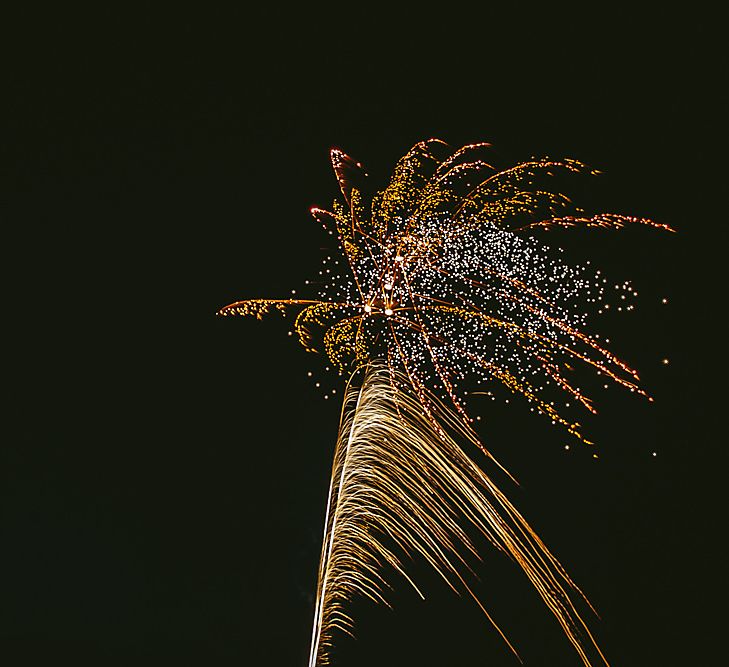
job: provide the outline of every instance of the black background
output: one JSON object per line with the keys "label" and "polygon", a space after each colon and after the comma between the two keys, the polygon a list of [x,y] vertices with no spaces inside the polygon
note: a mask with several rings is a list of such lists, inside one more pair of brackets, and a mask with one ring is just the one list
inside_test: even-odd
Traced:
{"label": "black background", "polygon": [[[678,235],[641,230],[575,236],[565,242],[576,260],[590,258],[617,279],[631,278],[641,295],[637,313],[604,321],[615,350],[639,368],[654,405],[612,389],[597,396],[600,418],[589,425],[601,458],[597,459],[521,407],[482,406],[484,441],[522,484],[498,480],[602,613],[589,623],[613,665],[709,664],[721,566],[709,477],[723,448],[709,397],[721,390],[723,302],[714,299],[724,235],[719,206],[721,68],[709,17],[686,15],[637,16],[612,10],[533,15],[526,6],[507,17],[487,9],[391,10],[349,5],[316,16],[278,6],[264,13],[115,14],[45,14],[7,23],[4,61],[3,194],[9,344],[6,348],[11,419],[3,449],[0,650],[15,664],[71,659],[102,664],[306,665],[327,483],[340,406],[313,385],[339,386],[317,359],[301,350],[278,315],[262,322],[215,318],[215,309],[241,297],[286,296],[314,274],[329,242],[307,212],[312,204],[327,207],[338,193],[327,159],[333,145],[364,162],[374,179],[385,179],[395,160],[417,141],[434,135],[454,144],[491,140],[503,165],[534,155],[575,156],[606,172],[581,194],[587,207],[649,216],[676,227]],[[356,642],[342,637],[334,654],[336,665],[518,665],[475,607],[423,572],[430,594],[425,604],[396,579],[392,610],[355,602]],[[485,549],[479,591],[527,665],[577,665],[580,661],[526,582],[505,560]]]}

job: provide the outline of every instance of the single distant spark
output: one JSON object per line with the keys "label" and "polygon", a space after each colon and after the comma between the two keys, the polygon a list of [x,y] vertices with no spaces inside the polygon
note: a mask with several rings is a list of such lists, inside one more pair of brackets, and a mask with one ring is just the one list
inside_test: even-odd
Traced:
{"label": "single distant spark", "polygon": [[[364,423],[380,436],[361,434],[343,447],[340,433],[330,495],[310,664],[323,664],[334,628],[348,630],[351,623],[341,607],[351,594],[360,593],[382,602],[380,565],[388,564],[407,578],[395,553],[387,551],[375,535],[388,533],[405,553],[418,552],[448,581],[462,584],[458,546],[474,551],[448,507],[457,506],[481,526],[494,545],[514,556],[560,623],[586,665],[591,664],[579,635],[589,635],[559,581],[573,587],[563,570],[503,496],[448,437],[443,421],[489,453],[471,434],[464,386],[500,386],[531,403],[531,408],[586,443],[579,422],[556,405],[595,412],[591,399],[571,378],[578,365],[589,367],[603,379],[645,396],[637,372],[586,331],[591,312],[631,311],[637,293],[628,281],[608,287],[607,278],[589,265],[571,266],[560,257],[562,251],[528,236],[529,232],[580,227],[614,229],[633,224],[673,231],[648,219],[612,213],[588,215],[550,185],[552,176],[596,173],[577,160],[533,159],[505,169],[497,169],[484,159],[490,145],[479,142],[454,151],[438,139],[418,143],[398,163],[386,189],[368,196],[362,166],[335,148],[330,155],[345,203],[334,202],[331,210],[312,208],[312,214],[339,243],[344,261],[327,256],[317,278],[305,283],[317,287],[316,299],[255,299],[236,302],[221,309],[218,314],[263,316],[273,310],[300,309],[293,328],[307,351],[323,350],[340,374],[367,369],[359,395],[369,399],[343,417],[342,428]],[[428,470],[442,482],[435,496],[427,502],[411,484],[414,469]],[[409,497],[418,508],[394,528],[397,501]],[[481,498],[459,475],[472,475],[488,487]],[[527,557],[509,535],[514,531],[532,550]],[[376,451],[366,467],[344,468]],[[468,501],[456,503],[454,497],[468,487]],[[469,391],[468,395],[485,394],[495,401],[492,391]],[[447,466],[442,458],[447,450],[453,456]],[[351,390],[345,398],[345,410],[350,410]],[[570,401],[557,401],[561,391]],[[499,496],[495,505],[487,494]]]}

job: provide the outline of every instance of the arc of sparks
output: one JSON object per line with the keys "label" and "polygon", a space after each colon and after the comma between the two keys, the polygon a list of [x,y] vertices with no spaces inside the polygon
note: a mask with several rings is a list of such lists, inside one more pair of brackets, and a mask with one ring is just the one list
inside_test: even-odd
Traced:
{"label": "arc of sparks", "polygon": [[437,422],[424,415],[420,397],[409,389],[405,378],[394,376],[384,363],[374,363],[354,373],[345,394],[330,483],[309,660],[310,667],[328,664],[334,631],[351,633],[352,621],[345,610],[348,600],[360,595],[386,605],[387,569],[404,577],[422,598],[421,588],[406,574],[402,559],[420,555],[455,592],[470,596],[503,638],[513,654],[519,655],[476,595],[468,580],[473,570],[469,562],[480,559],[475,541],[450,507],[458,506],[471,531],[483,536],[496,548],[513,559],[532,583],[587,666],[591,664],[590,653],[607,663],[574,605],[573,596],[584,597],[556,559],[491,479],[469,457],[456,440],[480,444],[474,432],[464,426],[459,416],[435,397],[430,397]]}

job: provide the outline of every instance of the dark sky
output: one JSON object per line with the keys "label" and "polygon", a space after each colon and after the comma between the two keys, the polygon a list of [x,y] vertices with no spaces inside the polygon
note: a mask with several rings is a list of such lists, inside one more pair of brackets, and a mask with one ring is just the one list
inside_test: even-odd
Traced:
{"label": "dark sky", "polygon": [[[591,425],[601,459],[575,444],[524,409],[485,409],[480,431],[489,447],[521,482],[520,488],[499,480],[603,616],[590,625],[614,666],[709,664],[721,559],[712,546],[717,527],[709,478],[722,448],[710,393],[721,391],[718,366],[724,333],[710,291],[725,234],[712,180],[719,166],[719,63],[709,16],[608,14],[530,16],[525,8],[511,17],[454,9],[396,18],[359,4],[324,17],[289,13],[282,7],[266,13],[138,15],[40,15],[5,24],[2,206],[11,274],[6,283],[11,422],[2,449],[0,655],[15,656],[7,665],[71,659],[98,664],[306,665],[327,483],[340,406],[324,399],[306,372],[322,377],[323,362],[299,349],[278,316],[262,322],[214,318],[215,309],[240,297],[285,296],[316,271],[328,242],[307,211],[314,204],[325,206],[338,194],[327,151],[338,145],[383,180],[396,159],[418,140],[437,135],[453,144],[492,140],[503,164],[541,154],[579,158],[606,172],[582,194],[587,206],[649,216],[680,230],[675,236],[645,231],[575,236],[569,251],[635,283],[641,295],[635,318],[605,321],[616,351],[639,368],[654,405],[612,389],[599,399],[600,418]],[[391,610],[356,603],[357,641],[340,640],[335,665],[518,665],[475,607],[423,573],[433,595],[424,604],[397,581]],[[580,664],[555,622],[515,569],[485,548],[479,591],[529,666]]]}

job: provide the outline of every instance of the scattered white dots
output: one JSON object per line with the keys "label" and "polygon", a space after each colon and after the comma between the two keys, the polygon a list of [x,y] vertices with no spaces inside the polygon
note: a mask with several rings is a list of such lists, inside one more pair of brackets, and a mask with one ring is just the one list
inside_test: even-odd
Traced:
{"label": "scattered white dots", "polygon": [[[340,244],[349,254],[345,264],[326,254],[317,279],[308,281],[329,310],[312,310],[310,319],[294,324],[299,335],[327,333],[328,339],[311,345],[345,361],[334,370],[347,373],[349,360],[361,350],[383,352],[394,367],[404,368],[418,384],[436,391],[440,397],[459,406],[465,387],[479,386],[478,392],[496,400],[494,393],[479,390],[489,381],[500,382],[531,409],[579,437],[579,426],[557,413],[574,402],[590,406],[590,397],[574,384],[586,361],[595,367],[605,390],[611,388],[613,379],[635,393],[628,379],[633,371],[607,349],[611,341],[588,333],[596,315],[631,312],[638,293],[629,281],[610,280],[587,259],[580,264],[567,264],[563,250],[526,235],[505,231],[498,216],[485,220],[478,206],[455,221],[429,199],[421,202],[418,215],[399,215],[395,208],[379,218],[386,221],[386,233],[373,232],[371,224],[366,234],[358,234],[345,204],[330,215],[313,208],[316,217],[335,223]],[[525,194],[536,190],[532,172],[513,172],[508,183],[495,179],[488,197],[507,203],[510,189],[519,184]],[[595,219],[595,226],[621,226],[639,219],[608,215]],[[530,212],[527,199],[504,205],[503,216]],[[460,196],[455,179],[442,181],[443,192]],[[553,395],[556,390],[566,391],[567,402]],[[405,191],[411,185],[402,180]]]}

